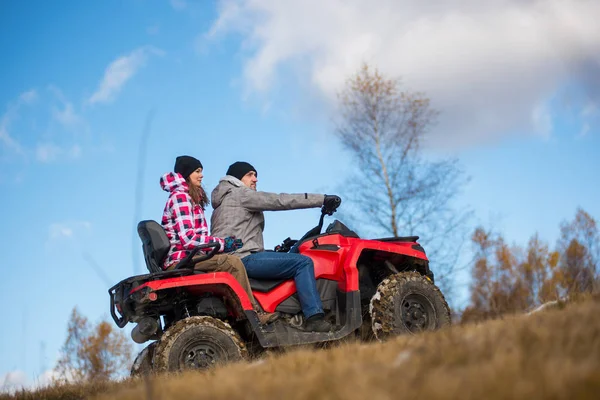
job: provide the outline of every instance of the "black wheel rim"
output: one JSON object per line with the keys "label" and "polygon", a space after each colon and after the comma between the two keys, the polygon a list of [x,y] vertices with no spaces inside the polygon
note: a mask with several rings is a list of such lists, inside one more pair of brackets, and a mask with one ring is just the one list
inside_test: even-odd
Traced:
{"label": "black wheel rim", "polygon": [[418,333],[427,330],[431,330],[435,329],[436,323],[436,315],[434,307],[431,301],[424,295],[417,292],[413,292],[403,297],[399,304],[402,323],[407,330],[412,333]]}
{"label": "black wheel rim", "polygon": [[226,353],[221,347],[214,343],[206,340],[197,340],[185,347],[185,348],[181,353],[179,359],[179,364],[182,369],[204,369],[212,367],[226,359]]}

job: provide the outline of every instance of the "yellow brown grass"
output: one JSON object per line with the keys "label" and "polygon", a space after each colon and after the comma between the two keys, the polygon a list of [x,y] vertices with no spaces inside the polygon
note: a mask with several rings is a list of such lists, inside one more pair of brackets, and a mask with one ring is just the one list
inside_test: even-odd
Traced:
{"label": "yellow brown grass", "polygon": [[82,384],[58,384],[42,388],[34,391],[24,390],[20,390],[13,394],[0,394],[0,400],[77,400],[87,398],[96,394],[110,392],[117,389],[122,390],[129,385],[135,385],[140,383],[132,380],[124,382],[113,382],[109,381],[99,382],[93,382]]}
{"label": "yellow brown grass", "polygon": [[397,399],[524,399],[597,399],[600,391],[600,301],[595,299],[525,316],[516,316],[475,325],[455,326],[441,331],[414,336],[402,336],[383,344],[347,343],[327,350],[313,351],[305,349],[268,357],[264,360],[225,366],[206,373],[190,372],[185,374],[156,376],[146,381],[129,381],[93,398],[97,400],[117,399],[122,400],[150,398],[154,400],[189,399]]}

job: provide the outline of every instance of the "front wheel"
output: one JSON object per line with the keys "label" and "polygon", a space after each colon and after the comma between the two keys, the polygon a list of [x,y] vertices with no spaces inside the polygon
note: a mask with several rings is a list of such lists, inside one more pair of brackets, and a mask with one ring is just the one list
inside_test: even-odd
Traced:
{"label": "front wheel", "polygon": [[136,358],[133,363],[130,373],[132,377],[138,376],[142,376],[150,374],[153,372],[153,357],[157,343],[158,342],[152,342],[141,351]]}
{"label": "front wheel", "polygon": [[371,328],[377,340],[384,340],[392,336],[407,333],[415,334],[423,331],[434,330],[451,325],[451,316],[449,307],[441,291],[426,277],[416,272],[402,272],[388,277],[379,284],[376,292],[370,302]]}
{"label": "front wheel", "polygon": [[181,320],[168,329],[162,336],[159,344],[156,349],[154,357],[154,366],[157,371],[178,371],[190,369],[207,369],[217,365],[240,360],[247,358],[247,351],[244,343],[237,333],[233,330],[229,324],[215,318],[206,316],[195,316]]}

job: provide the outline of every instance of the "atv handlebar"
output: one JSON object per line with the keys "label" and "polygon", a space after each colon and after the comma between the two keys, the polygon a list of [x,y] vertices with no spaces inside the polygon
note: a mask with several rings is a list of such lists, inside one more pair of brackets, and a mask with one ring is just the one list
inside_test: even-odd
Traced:
{"label": "atv handlebar", "polygon": [[329,196],[325,196],[327,201],[327,198],[328,197],[334,197],[333,204],[328,204],[324,204],[321,209],[322,215],[326,215],[325,214],[330,216],[338,209],[341,204],[341,198],[337,196]]}
{"label": "atv handlebar", "polygon": [[324,204],[321,208],[321,213],[318,225],[310,230],[298,240],[292,240],[288,237],[281,245],[276,246],[274,251],[279,252],[297,252],[298,246],[308,238],[316,236],[320,234],[323,226],[325,214],[331,216],[337,209],[341,204],[341,198],[338,197],[336,201],[328,206]]}
{"label": "atv handlebar", "polygon": [[[196,263],[207,260],[211,258],[219,251],[221,247],[219,242],[211,242],[213,243],[204,244],[196,247],[181,261],[175,266],[175,269],[193,269],[195,264]],[[212,250],[206,254],[197,258],[193,260],[192,259],[200,250],[212,248]]]}

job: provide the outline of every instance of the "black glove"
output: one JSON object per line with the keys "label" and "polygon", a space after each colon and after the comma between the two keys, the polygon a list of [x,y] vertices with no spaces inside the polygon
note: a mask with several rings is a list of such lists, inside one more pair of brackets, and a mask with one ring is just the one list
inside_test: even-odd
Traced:
{"label": "black glove", "polygon": [[236,239],[235,236],[231,236],[224,238],[225,245],[224,248],[224,252],[227,253],[234,251],[241,248],[243,244],[241,239]]}
{"label": "black glove", "polygon": [[323,205],[326,211],[332,213],[338,208],[341,203],[341,199],[339,196],[335,195],[325,195]]}

